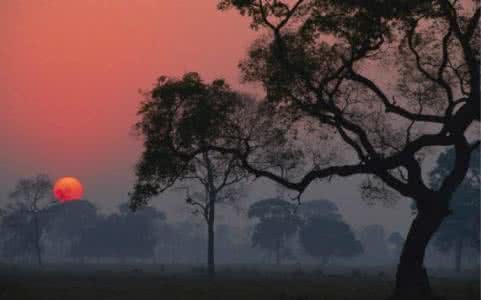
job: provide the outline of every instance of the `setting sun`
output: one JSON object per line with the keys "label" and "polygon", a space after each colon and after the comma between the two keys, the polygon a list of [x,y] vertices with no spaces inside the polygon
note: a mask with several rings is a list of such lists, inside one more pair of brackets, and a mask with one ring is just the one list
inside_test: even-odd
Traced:
{"label": "setting sun", "polygon": [[69,201],[78,200],[83,196],[83,187],[81,183],[77,178],[71,177],[63,177],[58,179],[55,184],[53,190],[55,197],[61,202],[65,202]]}

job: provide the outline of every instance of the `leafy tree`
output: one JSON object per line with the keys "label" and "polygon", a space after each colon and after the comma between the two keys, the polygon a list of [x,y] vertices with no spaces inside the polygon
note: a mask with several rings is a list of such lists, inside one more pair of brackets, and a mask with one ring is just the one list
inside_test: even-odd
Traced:
{"label": "leafy tree", "polygon": [[2,256],[9,259],[22,256],[34,257],[36,253],[35,250],[35,233],[32,219],[30,213],[26,210],[17,208],[13,209],[10,208],[5,211],[2,217],[1,224],[2,250]]}
{"label": "leafy tree", "polygon": [[386,242],[386,234],[383,226],[378,224],[374,224],[372,225],[368,225],[363,227],[360,231],[358,235],[362,243],[364,249],[364,253],[368,256],[375,259],[380,260],[387,255],[388,252]]}
{"label": "leafy tree", "polygon": [[14,239],[27,249],[34,248],[38,264],[42,266],[42,251],[41,240],[44,227],[44,222],[42,222],[41,216],[47,207],[54,203],[52,197],[52,183],[49,177],[43,173],[32,177],[20,179],[9,196],[13,202],[9,205],[5,224],[11,228],[18,227],[14,229]]}
{"label": "leafy tree", "polygon": [[138,113],[141,119],[136,125],[137,132],[144,138],[144,151],[137,167],[137,180],[131,199],[132,209],[142,205],[150,198],[164,191],[179,182],[186,181],[199,183],[203,192],[188,195],[186,202],[195,208],[194,212],[202,215],[207,225],[208,249],[207,261],[209,278],[215,276],[214,245],[215,212],[216,204],[230,202],[238,198],[240,189],[239,182],[245,178],[246,174],[238,165],[237,160],[234,156],[205,150],[188,157],[183,156],[182,152],[193,147],[201,147],[219,141],[229,144],[230,140],[229,136],[231,128],[226,120],[234,119],[237,108],[243,105],[240,95],[233,92],[223,80],[216,80],[209,84],[203,82],[197,73],[187,73],[179,80],[161,77],[156,87],[146,95],[146,100],[142,103]]}
{"label": "leafy tree", "polygon": [[320,199],[322,200],[314,200],[302,202],[298,209],[298,213],[303,219],[307,220],[314,217],[319,217],[331,219],[338,220],[342,218],[339,212],[336,204],[328,200]]}
{"label": "leafy tree", "polygon": [[97,209],[93,204],[86,200],[77,200],[62,203],[62,204],[49,207],[43,214],[46,220],[45,230],[51,235],[59,239],[76,239],[82,231],[95,225],[97,214]]}
{"label": "leafy tree", "polygon": [[62,243],[66,248],[66,252],[70,254],[72,245],[77,243],[84,232],[95,225],[97,221],[97,209],[93,204],[86,200],[78,200],[74,201],[70,201],[48,207],[42,214],[42,218],[44,221],[44,230],[47,237],[50,241],[57,241]]}
{"label": "leafy tree", "polygon": [[314,257],[321,257],[324,267],[332,257],[350,257],[358,255],[363,252],[363,248],[360,242],[356,239],[354,234],[350,227],[347,223],[340,219],[323,216],[312,216],[301,226],[299,235],[301,244],[306,253]]}
{"label": "leafy tree", "polygon": [[[264,149],[247,143],[242,149],[223,149],[224,153],[237,153],[245,169],[256,176],[267,177],[288,188],[302,192],[314,181],[335,176],[345,177],[362,173],[368,178],[362,187],[364,197],[383,199],[392,196],[394,191],[415,201],[418,212],[408,233],[401,255],[396,278],[395,297],[406,298],[430,297],[431,290],[424,266],[425,248],[449,212],[449,202],[467,174],[471,153],[480,143],[467,133],[471,127],[479,125],[480,113],[480,32],[479,28],[480,8],[479,1],[460,1],[438,0],[405,1],[259,0],[220,0],[219,9],[235,8],[243,15],[250,16],[252,28],[268,31],[252,47],[247,58],[240,64],[244,80],[262,83],[277,115],[283,115],[285,122],[314,123],[314,132],[327,137],[325,142],[311,142],[311,149],[317,146],[326,154],[328,146],[345,146],[339,158],[330,160],[327,164],[319,164],[315,155],[304,156],[316,158],[306,166],[307,172],[296,178],[291,178],[257,163],[254,157]],[[429,149],[436,146],[455,149],[455,162],[436,190],[424,181],[422,159]],[[388,84],[382,81],[387,73],[392,80]]]}
{"label": "leafy tree", "polygon": [[[435,245],[438,250],[446,252],[454,248],[455,261],[455,270],[460,273],[462,262],[462,254],[463,248],[468,247],[479,249],[479,242],[480,230],[479,226],[480,210],[480,166],[479,151],[475,151],[471,157],[470,166],[470,174],[463,182],[461,186],[454,195],[450,206],[452,213],[441,226],[434,239]],[[450,170],[455,159],[455,154],[453,149],[439,155],[436,168],[430,174],[432,185],[439,185],[439,178],[442,178]]]}
{"label": "leafy tree", "polygon": [[259,221],[255,226],[252,238],[253,245],[274,252],[276,264],[280,265],[282,256],[289,256],[290,251],[286,246],[286,241],[296,233],[299,225],[299,220],[295,212],[295,205],[292,204],[284,200],[275,198],[269,198],[267,199],[261,200],[251,205],[248,211],[248,217],[258,219]]}
{"label": "leafy tree", "polygon": [[72,256],[81,258],[88,257],[98,257],[124,259],[129,258],[152,258],[154,255],[154,251],[156,243],[155,226],[155,222],[160,221],[165,219],[165,215],[154,208],[150,207],[143,207],[135,212],[131,212],[126,205],[120,205],[120,214],[114,214],[107,216],[97,218],[97,222],[91,227],[83,231],[81,237],[72,248]]}

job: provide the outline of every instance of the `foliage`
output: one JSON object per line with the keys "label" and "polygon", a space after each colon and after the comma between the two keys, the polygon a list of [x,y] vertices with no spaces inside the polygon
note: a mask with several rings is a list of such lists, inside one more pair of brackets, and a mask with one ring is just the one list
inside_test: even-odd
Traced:
{"label": "foliage", "polygon": [[350,257],[358,255],[363,252],[363,248],[360,242],[356,239],[352,230],[348,224],[342,220],[321,216],[311,216],[301,227],[299,236],[301,244],[306,253],[314,257],[323,257],[326,263],[328,258],[333,257]]}
{"label": "foliage", "polygon": [[[294,122],[307,122],[314,120],[318,125],[315,133],[329,135],[328,143],[313,143],[313,147],[324,148],[335,143],[339,147],[337,159],[331,159],[327,165],[319,165],[313,160],[305,172],[294,180],[275,170],[257,166],[249,159],[255,152],[242,153],[242,162],[252,174],[269,178],[286,187],[303,193],[312,182],[337,176],[343,177],[362,174],[367,178],[362,187],[362,196],[377,199],[390,199],[392,195],[401,195],[414,200],[419,211],[409,231],[400,261],[395,296],[402,298],[414,298],[428,295],[431,291],[423,263],[425,247],[448,213],[450,200],[467,175],[470,157],[479,144],[479,137],[468,136],[471,128],[480,125],[480,31],[479,22],[481,10],[479,1],[424,0],[420,1],[380,1],[364,0],[356,1],[308,0],[283,1],[279,0],[220,0],[218,7],[222,10],[233,8],[250,17],[252,28],[268,31],[251,46],[248,57],[239,64],[245,81],[261,83],[274,110]],[[430,149],[436,146],[455,149],[455,162],[440,182],[439,188],[433,189],[425,180],[423,159]]]}
{"label": "foliage", "polygon": [[[136,131],[144,138],[144,150],[136,169],[137,179],[131,198],[131,206],[135,208],[145,203],[150,198],[160,193],[173,185],[178,181],[193,179],[206,180],[206,162],[202,154],[209,154],[205,148],[194,153],[191,152],[210,144],[221,143],[227,146],[231,139],[229,135],[235,128],[231,122],[237,109],[242,105],[241,96],[231,91],[229,86],[222,80],[216,80],[211,83],[204,83],[198,73],[186,73],[181,80],[160,77],[156,87],[146,95],[146,100],[142,102],[138,113],[140,120],[136,125]],[[214,171],[219,185],[225,180],[229,181],[240,176],[240,171],[230,156],[216,152],[210,160],[215,164]],[[229,176],[222,176],[226,172]]]}
{"label": "foliage", "polygon": [[4,249],[4,255],[9,256],[15,256],[21,253],[28,253],[32,251],[36,254],[38,264],[42,265],[42,247],[41,242],[42,236],[46,227],[46,220],[43,216],[47,208],[54,203],[51,192],[52,188],[52,183],[49,177],[43,173],[38,175],[26,178],[22,178],[18,181],[13,190],[9,195],[11,201],[8,206],[2,221],[2,226],[6,232],[6,240],[3,241]]}
{"label": "foliage", "polygon": [[131,212],[126,205],[120,205],[120,214],[113,214],[109,216],[99,217],[93,226],[83,231],[79,239],[72,248],[72,255],[76,257],[93,257],[116,258],[153,258],[155,249],[156,241],[154,222],[164,220],[166,215],[151,207],[145,207],[135,212]]}
{"label": "foliage", "polygon": [[293,236],[298,231],[299,220],[295,212],[295,205],[281,199],[275,198],[268,198],[254,203],[250,207],[248,213],[248,218],[256,218],[260,221],[255,226],[252,238],[253,246],[257,246],[261,248],[275,252],[278,263],[280,259],[280,255],[285,255],[289,253],[289,251],[286,247],[286,243],[287,239]]}
{"label": "foliage", "polygon": [[75,201],[70,201],[51,206],[42,214],[45,221],[45,229],[49,236],[55,239],[66,239],[75,240],[81,235],[83,231],[95,225],[97,216],[97,209],[93,204],[86,200],[77,200]]}
{"label": "foliage", "polygon": [[308,220],[313,217],[320,217],[329,219],[338,220],[342,218],[337,206],[334,202],[328,200],[320,199],[322,200],[317,200],[303,201],[298,209],[298,213],[304,220]]}

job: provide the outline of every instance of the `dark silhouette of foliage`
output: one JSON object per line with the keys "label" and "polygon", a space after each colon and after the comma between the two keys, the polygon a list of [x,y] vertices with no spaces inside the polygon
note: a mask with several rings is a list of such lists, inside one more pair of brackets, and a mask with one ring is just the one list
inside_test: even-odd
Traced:
{"label": "dark silhouette of foliage", "polygon": [[331,257],[351,257],[362,254],[363,248],[360,242],[356,238],[351,228],[347,223],[340,219],[323,216],[313,216],[301,225],[299,237],[301,245],[306,253],[314,257],[321,257],[324,267],[328,262]]}
{"label": "dark silhouette of foliage", "polygon": [[342,217],[340,213],[336,204],[331,201],[322,199],[321,200],[317,200],[303,201],[300,205],[297,210],[299,215],[305,220],[307,220],[313,217],[319,217],[336,220],[340,220]]}
{"label": "dark silhouette of foliage", "polygon": [[45,219],[45,229],[49,235],[59,239],[73,239],[78,238],[82,231],[94,226],[97,216],[97,209],[93,204],[86,200],[77,200],[75,201],[68,201],[60,204],[54,205],[46,209],[43,214],[43,218]]}
{"label": "dark silhouette of foliage", "polygon": [[378,224],[364,226],[359,232],[358,236],[363,246],[364,254],[368,257],[376,259],[379,261],[383,259],[382,258],[387,256],[388,252],[386,241],[386,234],[385,230],[383,226]]}
{"label": "dark silhouette of foliage", "polygon": [[275,258],[276,264],[280,265],[282,257],[290,257],[290,251],[286,246],[286,241],[296,233],[298,229],[299,221],[298,217],[295,212],[295,205],[284,200],[276,198],[270,198],[256,202],[250,206],[248,213],[248,218],[256,218],[260,221],[255,225],[252,237],[252,243],[254,247],[256,246],[271,251],[275,254]]}
{"label": "dark silhouette of foliage", "polygon": [[97,257],[123,259],[141,258],[146,259],[153,257],[156,243],[155,226],[155,222],[160,221],[165,219],[165,215],[154,208],[150,207],[144,207],[139,209],[135,212],[130,211],[127,205],[120,205],[120,213],[107,216],[99,216],[93,226],[85,229],[77,242],[72,246],[71,251],[72,256],[82,258]]}
{"label": "dark silhouette of foliage", "polygon": [[248,174],[240,167],[234,155],[218,153],[206,150],[188,157],[182,154],[193,148],[219,142],[229,145],[232,140],[230,131],[235,129],[230,123],[235,119],[235,115],[246,99],[231,91],[228,85],[222,80],[216,80],[209,84],[203,82],[197,73],[188,73],[180,80],[161,77],[156,87],[146,95],[146,100],[142,103],[138,113],[141,119],[136,125],[137,132],[144,138],[144,151],[137,167],[137,182],[131,195],[131,207],[135,208],[146,203],[148,199],[183,181],[200,184],[202,191],[198,193],[188,193],[186,203],[194,208],[194,213],[202,215],[207,224],[208,248],[207,262],[209,277],[215,276],[214,245],[215,211],[216,204],[232,202],[240,196],[240,183]]}
{"label": "dark silhouette of foliage", "polygon": [[[221,0],[218,7],[222,10],[233,8],[250,17],[252,29],[268,31],[251,48],[249,55],[240,65],[244,80],[261,83],[276,114],[282,114],[286,121],[306,123],[316,120],[315,132],[326,134],[331,142],[318,143],[318,147],[326,149],[334,144],[346,146],[340,158],[326,164],[310,163],[307,172],[297,179],[289,178],[273,169],[266,169],[251,159],[262,149],[247,146],[238,153],[244,167],[252,174],[269,178],[288,188],[302,192],[314,181],[335,176],[341,177],[364,174],[367,178],[362,187],[364,197],[379,199],[392,197],[391,190],[415,201],[418,211],[406,238],[399,262],[394,293],[396,297],[408,299],[431,296],[431,290],[424,266],[425,248],[449,212],[449,202],[467,174],[471,153],[480,144],[478,139],[467,134],[471,127],[479,125],[480,113],[480,32],[479,28],[480,8],[479,1],[459,1],[437,0],[405,1],[257,0]],[[442,179],[438,189],[431,188],[424,180],[422,158],[426,150],[435,146],[455,148],[455,163]],[[385,84],[379,79],[388,73],[392,79],[390,84]]]}
{"label": "dark silhouette of foliage", "polygon": [[27,210],[16,208],[18,209],[10,209],[5,212],[2,217],[1,224],[2,247],[1,249],[2,256],[6,258],[11,258],[25,256],[29,257],[35,255],[35,232],[33,222],[33,218],[31,218],[31,214]]}

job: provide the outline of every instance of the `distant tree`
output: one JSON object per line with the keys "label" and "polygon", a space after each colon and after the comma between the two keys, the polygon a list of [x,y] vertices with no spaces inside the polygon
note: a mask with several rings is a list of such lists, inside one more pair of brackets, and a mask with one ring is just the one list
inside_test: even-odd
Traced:
{"label": "distant tree", "polygon": [[388,238],[388,242],[394,246],[394,252],[396,256],[397,258],[401,252],[402,248],[403,245],[405,240],[404,239],[399,232],[393,232]]}
{"label": "distant tree", "polygon": [[314,257],[321,257],[324,267],[332,257],[351,257],[359,255],[364,251],[360,241],[356,240],[355,236],[349,225],[345,222],[343,220],[326,216],[311,216],[301,225],[299,237],[301,245],[306,253]]}
{"label": "distant tree", "polygon": [[[93,204],[86,200],[78,200],[74,201],[68,201],[48,208],[42,213],[45,225],[45,231],[49,239],[59,241],[66,243],[69,248],[74,244],[76,244],[84,233],[90,228],[96,225],[97,219],[97,209]],[[70,249],[66,250],[70,253]]]}
{"label": "distant tree", "polygon": [[[479,250],[479,242],[480,230],[479,226],[480,210],[480,158],[479,151],[475,151],[471,157],[470,164],[470,172],[454,195],[450,205],[452,213],[441,226],[434,239],[434,244],[437,249],[444,252],[454,249],[454,255],[455,271],[461,272],[463,248],[471,247]],[[440,186],[439,178],[442,178],[451,169],[455,159],[455,154],[454,150],[450,150],[441,154],[437,161],[437,165],[430,174],[431,182],[434,186]]]}
{"label": "distant tree", "polygon": [[197,73],[187,73],[180,80],[161,77],[156,87],[148,93],[138,112],[141,119],[136,125],[136,130],[144,139],[144,151],[137,166],[137,182],[131,195],[131,207],[135,208],[145,204],[147,200],[180,182],[199,183],[203,192],[187,195],[186,203],[194,207],[194,212],[200,214],[207,224],[208,248],[207,262],[209,278],[215,276],[214,249],[215,208],[217,204],[230,202],[238,198],[240,194],[239,182],[245,178],[247,173],[239,167],[238,161],[234,156],[205,150],[188,157],[183,156],[184,147],[199,147],[210,144],[215,140],[229,144],[230,128],[226,120],[233,121],[238,106],[245,105],[241,96],[231,91],[228,85],[222,80],[216,80],[211,83],[204,83]]}
{"label": "distant tree", "polygon": [[260,221],[255,225],[252,240],[253,245],[274,252],[276,265],[280,265],[282,256],[288,256],[290,252],[286,245],[287,239],[291,237],[298,231],[299,219],[295,212],[295,205],[282,199],[274,198],[270,198],[256,202],[249,207],[248,214],[248,218],[255,218]]}
{"label": "distant tree", "polygon": [[20,179],[8,197],[13,201],[9,204],[7,215],[10,214],[6,219],[8,226],[12,227],[19,226],[18,229],[14,229],[16,238],[20,238],[21,244],[25,244],[26,249],[30,249],[30,243],[35,251],[38,265],[42,265],[42,250],[41,239],[45,223],[42,221],[42,214],[48,207],[54,203],[52,196],[52,183],[49,177],[43,173],[32,177]]}
{"label": "distant tree", "polygon": [[364,248],[364,252],[368,257],[378,259],[376,260],[380,261],[387,256],[388,252],[386,241],[386,235],[384,227],[382,225],[374,224],[372,225],[364,226],[360,231],[358,236]]}
{"label": "distant tree", "polygon": [[153,258],[156,243],[155,222],[160,221],[165,219],[165,215],[154,208],[150,207],[144,207],[139,209],[135,212],[130,211],[127,205],[120,205],[120,213],[98,218],[95,225],[83,231],[81,236],[77,243],[72,248],[72,256],[81,258],[88,257],[98,257],[124,259],[139,258],[145,259],[149,258]]}
{"label": "distant tree", "polygon": [[297,209],[299,214],[303,219],[307,220],[313,217],[320,217],[332,219],[341,219],[342,216],[340,214],[337,206],[334,202],[327,200],[322,199],[320,200],[303,201]]}
{"label": "distant tree", "polygon": [[7,259],[17,258],[23,256],[30,257],[34,257],[36,253],[35,244],[35,233],[32,219],[30,213],[26,210],[17,208],[15,209],[7,209],[2,216],[0,227],[1,233],[1,248],[2,256]]}

